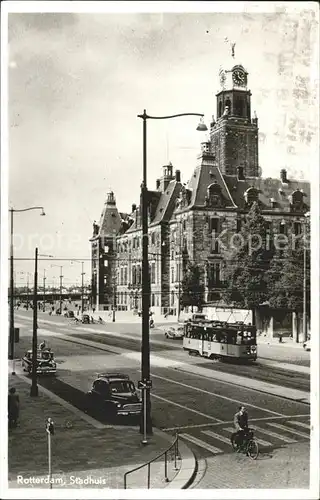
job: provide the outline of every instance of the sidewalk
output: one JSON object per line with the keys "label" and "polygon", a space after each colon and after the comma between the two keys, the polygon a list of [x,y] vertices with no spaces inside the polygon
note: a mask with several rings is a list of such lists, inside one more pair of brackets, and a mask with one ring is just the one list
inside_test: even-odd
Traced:
{"label": "sidewalk", "polygon": [[[99,428],[90,424],[90,419],[80,418],[84,415],[78,410],[70,411],[69,405],[56,396],[52,397],[39,385],[39,397],[30,397],[30,385],[24,376],[9,374],[9,386],[15,386],[20,397],[21,413],[19,427],[8,431],[8,452],[9,488],[49,488],[48,479],[48,461],[47,434],[45,430],[46,418],[51,417],[54,422],[55,432],[52,438],[52,488],[93,488],[124,489],[124,473],[156,457],[168,448],[172,442],[172,437],[156,429],[146,445],[141,444],[142,437],[139,433],[138,427],[103,425]],[[165,482],[164,467],[164,457],[151,464],[151,488],[163,488],[167,486],[179,488],[183,488],[194,472],[195,463],[193,454],[182,441],[178,448],[182,458],[177,460],[177,470],[175,470],[172,456],[168,464],[168,476],[170,483]],[[127,488],[147,488],[147,467],[129,475],[127,479]]]}
{"label": "sidewalk", "polygon": [[[197,484],[197,488],[208,488],[231,489],[248,488],[271,489],[295,488],[304,489],[309,488],[309,443],[299,443],[291,445],[284,446],[267,453],[260,453],[257,460],[251,460],[243,454],[226,454],[208,458],[206,472],[202,480]],[[305,498],[310,498],[307,491]]]}

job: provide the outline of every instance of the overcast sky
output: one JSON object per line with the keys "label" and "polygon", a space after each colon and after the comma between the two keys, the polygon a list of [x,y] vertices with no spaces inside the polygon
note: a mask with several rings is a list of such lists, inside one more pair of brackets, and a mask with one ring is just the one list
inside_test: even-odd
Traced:
{"label": "overcast sky", "polygon": [[[318,16],[315,3],[295,2],[296,12],[289,12],[280,7],[268,13],[239,12],[215,13],[210,1],[205,3],[208,12],[188,13],[187,8],[181,13],[164,12],[171,2],[163,2],[163,13],[9,13],[8,27],[9,43],[8,65],[9,79],[9,204],[17,209],[42,204],[48,216],[40,218],[37,212],[15,214],[16,257],[32,257],[37,244],[40,253],[81,260],[90,258],[90,246],[88,241],[92,234],[92,222],[99,219],[108,190],[114,190],[119,211],[130,211],[132,203],[138,203],[142,171],[142,122],[137,116],[145,108],[150,115],[165,115],[184,112],[204,112],[207,125],[216,113],[215,94],[219,88],[218,74],[220,66],[231,69],[230,46],[225,39],[236,42],[235,62],[243,64],[249,74],[248,80],[252,95],[252,110],[256,110],[260,127],[259,158],[264,177],[279,176],[280,168],[287,168],[289,177],[309,179],[318,163],[317,139],[318,109]],[[148,187],[154,189],[163,165],[171,161],[175,169],[181,169],[183,182],[187,182],[194,168],[201,141],[205,136],[195,131],[197,118],[187,117],[173,120],[148,121]],[[81,264],[64,263],[65,285],[80,279]],[[60,271],[48,263],[40,262],[40,278],[46,267],[49,284]],[[17,261],[16,271],[32,271],[32,263]],[[86,261],[85,270],[90,278],[90,262]],[[263,8],[270,8],[270,2],[262,2]],[[21,2],[21,10],[25,10],[28,2]],[[20,283],[25,278],[19,274]]]}

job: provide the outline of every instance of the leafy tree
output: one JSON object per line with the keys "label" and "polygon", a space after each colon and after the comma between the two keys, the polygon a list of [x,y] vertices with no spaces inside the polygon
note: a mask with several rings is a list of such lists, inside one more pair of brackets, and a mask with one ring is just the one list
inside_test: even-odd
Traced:
{"label": "leafy tree", "polygon": [[273,249],[268,237],[268,223],[261,214],[258,204],[254,202],[249,212],[239,235],[239,242],[231,252],[229,263],[225,278],[226,288],[223,294],[224,300],[239,307],[253,310],[268,299],[268,284],[266,273],[269,268],[273,253]]}
{"label": "leafy tree", "polygon": [[188,306],[197,306],[201,312],[204,302],[204,286],[201,280],[201,273],[200,269],[198,265],[194,263],[188,262],[186,265],[186,269],[183,278],[181,282],[181,286],[182,292],[180,298],[180,304],[182,308]]}
{"label": "leafy tree", "polygon": [[[270,269],[268,273],[269,302],[271,307],[276,308],[281,308],[301,313],[303,310],[303,293],[304,271],[304,255],[303,240],[296,250],[287,249],[282,259],[275,256],[271,263]],[[306,258],[306,286],[307,292],[306,296],[307,300],[307,314],[310,315],[310,253],[307,248],[305,256]]]}

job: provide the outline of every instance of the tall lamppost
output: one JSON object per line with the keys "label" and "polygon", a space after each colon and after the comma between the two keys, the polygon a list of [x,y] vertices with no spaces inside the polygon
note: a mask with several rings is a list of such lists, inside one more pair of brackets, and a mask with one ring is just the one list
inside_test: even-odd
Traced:
{"label": "tall lamppost", "polygon": [[85,276],[84,267],[84,261],[74,260],[73,259],[71,263],[76,262],[81,263],[81,311],[83,315],[84,309],[84,274]]}
{"label": "tall lamppost", "polygon": [[17,212],[24,212],[34,210],[42,210],[40,215],[44,216],[45,214],[43,207],[34,206],[23,209],[17,209],[11,208],[9,209],[10,215],[10,318],[9,322],[10,326],[9,336],[10,344],[9,359],[13,360],[13,367],[12,374],[15,375],[14,362],[14,301],[14,260],[13,253],[14,255],[13,246],[13,214]]}
{"label": "tall lamppost", "polygon": [[46,269],[44,269],[43,272],[43,312],[45,312],[45,289],[46,273]]}
{"label": "tall lamppost", "polygon": [[59,267],[60,269],[60,277],[59,275],[60,281],[60,313],[62,316],[62,282],[63,276],[62,274],[63,266],[59,266],[59,265],[52,264],[51,267]]}
{"label": "tall lamppost", "polygon": [[310,211],[305,214],[304,228],[304,232],[303,253],[303,332],[304,342],[306,342],[308,337],[307,326],[307,241],[306,243],[307,236],[306,225],[309,221],[310,217]]}
{"label": "tall lamppost", "polygon": [[152,119],[159,120],[168,119],[185,116],[200,116],[200,122],[197,128],[198,131],[207,131],[207,128],[203,121],[204,114],[196,113],[183,113],[166,116],[149,116],[144,109],[143,114],[137,116],[143,120],[143,178],[141,186],[142,227],[142,336],[141,359],[141,368],[143,397],[142,412],[143,417],[141,422],[140,431],[144,436],[142,443],[147,444],[146,435],[152,433],[150,394],[151,383],[150,378],[150,351],[149,328],[150,292],[150,284],[148,254],[148,201],[147,178],[147,120]]}

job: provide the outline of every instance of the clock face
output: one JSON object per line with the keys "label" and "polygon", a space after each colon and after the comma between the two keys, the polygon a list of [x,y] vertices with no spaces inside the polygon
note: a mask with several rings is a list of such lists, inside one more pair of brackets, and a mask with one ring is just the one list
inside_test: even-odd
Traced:
{"label": "clock face", "polygon": [[246,75],[243,71],[239,70],[235,70],[233,73],[233,83],[236,85],[241,86],[245,86],[246,84]]}

